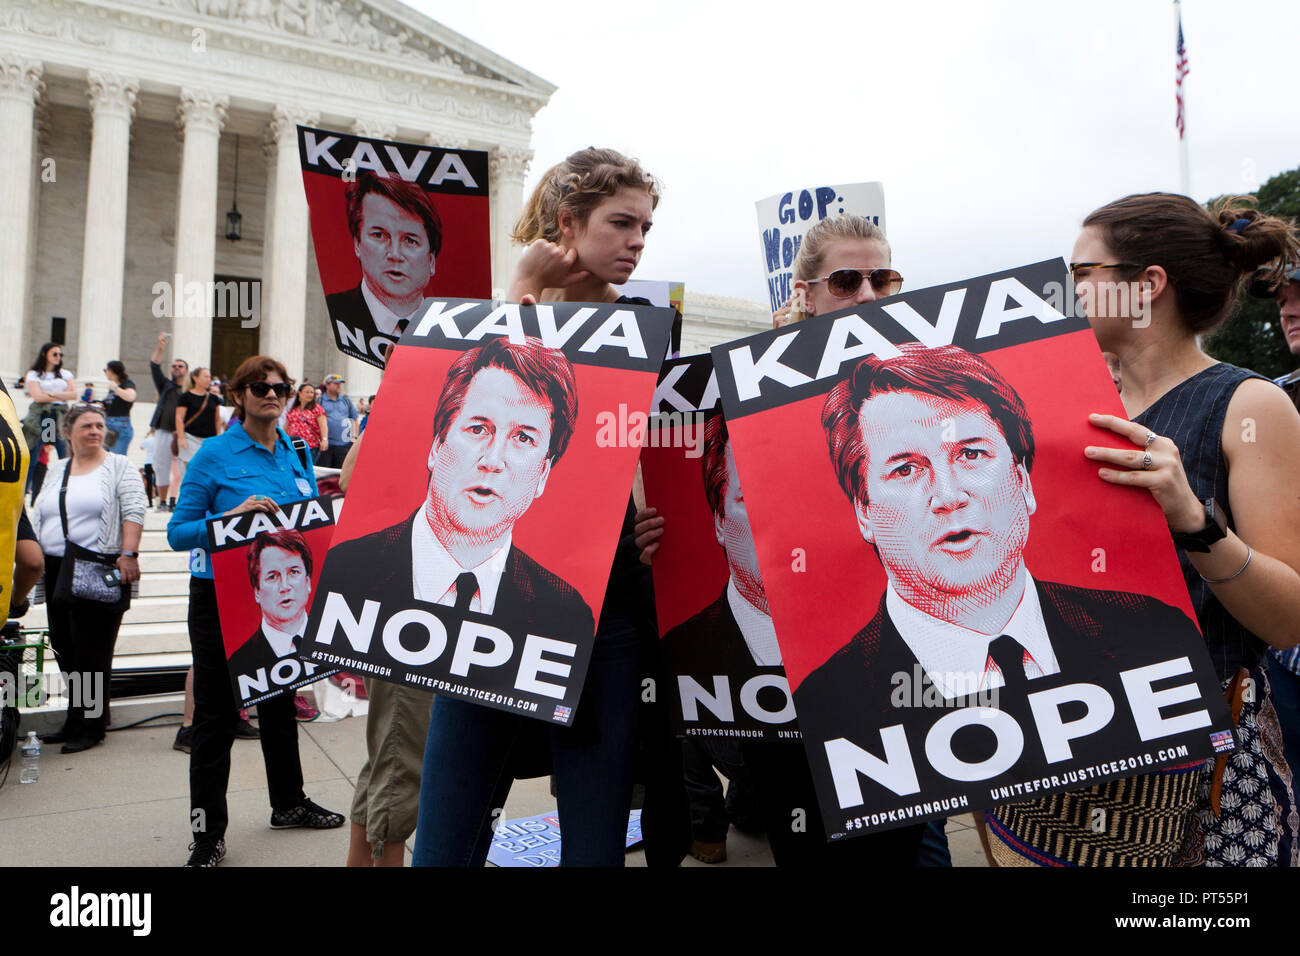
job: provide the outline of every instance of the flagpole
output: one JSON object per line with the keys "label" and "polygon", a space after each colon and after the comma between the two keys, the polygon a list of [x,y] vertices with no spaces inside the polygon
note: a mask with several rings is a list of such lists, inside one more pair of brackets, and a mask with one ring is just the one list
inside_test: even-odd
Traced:
{"label": "flagpole", "polygon": [[1188,148],[1188,144],[1185,130],[1187,106],[1186,93],[1186,72],[1182,64],[1185,59],[1181,21],[1181,0],[1173,0],[1177,35],[1179,39],[1179,67],[1178,94],[1181,99],[1180,106],[1179,147],[1179,186],[1182,194],[1191,196]]}

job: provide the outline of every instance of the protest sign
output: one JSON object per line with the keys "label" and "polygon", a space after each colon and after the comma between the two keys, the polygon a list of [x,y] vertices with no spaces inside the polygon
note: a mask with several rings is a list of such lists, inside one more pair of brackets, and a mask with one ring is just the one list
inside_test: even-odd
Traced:
{"label": "protest sign", "polygon": [[1105,483],[1082,451],[1089,444],[1127,448],[1126,440],[1089,423],[1088,412],[1125,415],[1086,319],[1078,314],[1063,262],[1053,261],[892,297],[714,348],[718,382],[755,532],[759,558],[828,835],[832,839],[1094,784],[1103,780],[1192,762],[1233,746],[1224,699],[1195,620],[1166,524],[1149,491]]}
{"label": "protest sign", "polygon": [[[497,823],[487,857],[487,861],[498,867],[558,867],[560,863],[561,835],[558,811]],[[630,850],[642,842],[640,810],[632,810],[629,815],[625,848]]]}
{"label": "protest sign", "polygon": [[681,353],[682,317],[684,313],[684,283],[656,280],[632,279],[621,285],[612,286],[620,296],[646,299],[651,305],[674,308],[678,314],[673,325],[669,350],[669,358],[675,358]]}
{"label": "protest sign", "polygon": [[759,200],[756,204],[761,244],[761,251],[770,307],[774,313],[791,297],[793,290],[793,265],[803,238],[812,226],[829,216],[851,214],[868,218],[884,232],[885,228],[885,209],[882,183],[877,182],[840,185],[822,185],[793,190]]}
{"label": "protest sign", "polygon": [[480,151],[395,142],[299,126],[298,143],[314,248],[335,342],[341,352],[382,368],[386,350],[398,339],[405,325],[417,319],[433,298],[491,296],[488,153]]}
{"label": "protest sign", "polygon": [[673,313],[666,309],[618,304],[547,303],[531,306],[437,299],[405,334],[387,366],[349,489],[349,501],[328,559],[309,625],[312,660],[563,725],[572,723],[591,651],[594,629],[626,510],[653,387],[665,352]]}
{"label": "protest sign", "polygon": [[656,507],[666,526],[653,566],[662,673],[673,683],[669,691],[674,733],[687,736],[798,738],[788,687],[774,631],[718,395],[711,356],[698,354],[665,363],[652,407],[647,443],[640,454],[647,505]]}
{"label": "protest sign", "polygon": [[253,511],[207,519],[207,528],[221,630],[236,699],[245,707],[336,674],[338,668],[324,667],[300,657],[301,639],[306,630],[308,610],[334,529],[332,502],[328,497],[283,503],[277,513]]}

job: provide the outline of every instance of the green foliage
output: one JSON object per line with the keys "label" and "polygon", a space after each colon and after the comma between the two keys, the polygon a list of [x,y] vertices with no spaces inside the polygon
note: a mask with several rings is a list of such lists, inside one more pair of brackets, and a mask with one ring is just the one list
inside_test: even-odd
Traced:
{"label": "green foliage", "polygon": [[[1276,301],[1255,298],[1243,291],[1227,321],[1203,342],[1203,349],[1213,357],[1273,378],[1288,373],[1298,365],[1297,360],[1290,352],[1281,334]],[[1300,221],[1300,167],[1270,178],[1257,192],[1257,208],[1264,213]]]}

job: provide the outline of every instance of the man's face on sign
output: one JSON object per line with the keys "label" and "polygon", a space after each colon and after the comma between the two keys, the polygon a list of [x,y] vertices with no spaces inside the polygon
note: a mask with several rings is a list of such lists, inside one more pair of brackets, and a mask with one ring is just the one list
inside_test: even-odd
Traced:
{"label": "man's face on sign", "polygon": [[362,201],[362,221],[359,236],[354,242],[354,249],[369,287],[388,307],[417,304],[423,299],[423,291],[434,274],[435,262],[423,221],[384,196],[367,192]]}
{"label": "man's face on sign", "polygon": [[310,579],[301,556],[294,551],[272,546],[262,551],[259,557],[259,568],[254,597],[268,623],[280,630],[286,630],[305,612],[310,595]]}
{"label": "man's face on sign", "polygon": [[718,543],[723,547],[731,574],[737,581],[738,588],[748,597],[752,594],[764,595],[756,549],[734,458],[731,445],[728,441],[725,453],[727,473],[727,484],[723,502],[724,515],[714,515],[715,532]]}
{"label": "man's face on sign", "polygon": [[429,504],[436,531],[469,538],[474,545],[486,543],[504,535],[544,490],[550,469],[548,453],[552,429],[551,405],[525,386],[515,375],[501,368],[489,367],[475,374],[466,391],[464,404],[451,423],[443,441],[435,439],[427,462],[430,471]]}
{"label": "man's face on sign", "polygon": [[1036,505],[1027,470],[1015,461],[1002,431],[982,404],[957,402],[914,392],[887,392],[865,400],[860,411],[860,427],[866,453],[863,465],[868,500],[854,505],[864,539],[874,544],[891,581],[906,600],[932,612],[956,598],[967,604],[985,591],[991,601],[1006,588],[1018,572]]}

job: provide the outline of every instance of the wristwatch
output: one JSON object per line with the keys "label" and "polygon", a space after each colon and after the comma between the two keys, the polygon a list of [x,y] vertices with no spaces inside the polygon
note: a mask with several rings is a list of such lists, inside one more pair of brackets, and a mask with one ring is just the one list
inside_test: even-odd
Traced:
{"label": "wristwatch", "polygon": [[1221,508],[1214,498],[1208,498],[1203,502],[1206,522],[1204,529],[1194,532],[1172,532],[1173,540],[1176,546],[1187,552],[1209,553],[1212,545],[1227,536],[1227,524]]}
{"label": "wristwatch", "polygon": [[123,551],[119,553],[121,557],[138,558],[138,552],[132,551]]}

